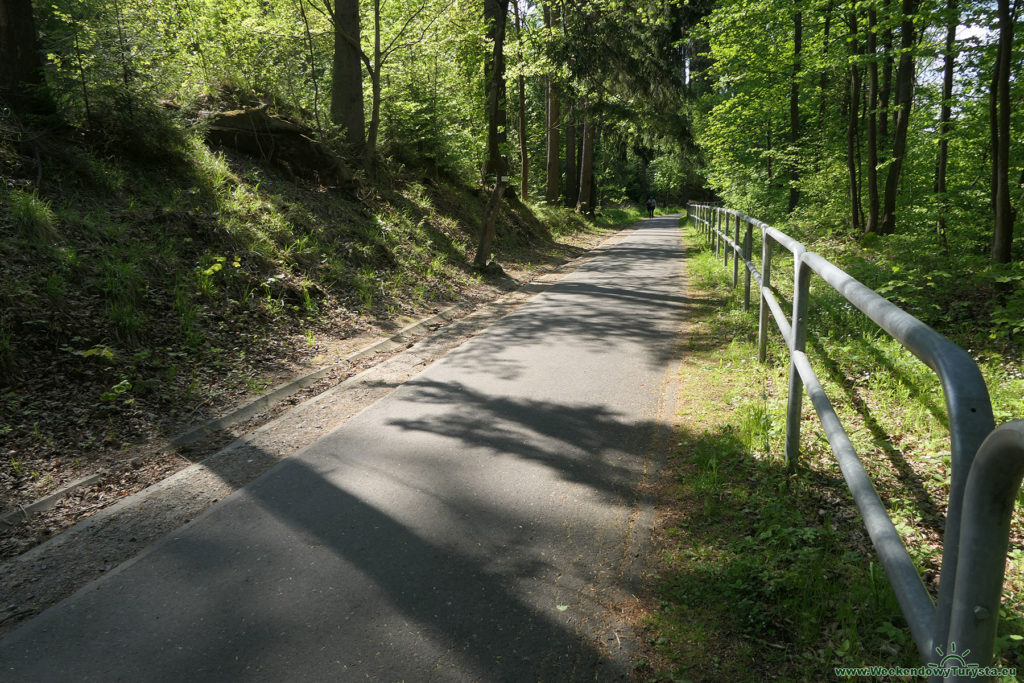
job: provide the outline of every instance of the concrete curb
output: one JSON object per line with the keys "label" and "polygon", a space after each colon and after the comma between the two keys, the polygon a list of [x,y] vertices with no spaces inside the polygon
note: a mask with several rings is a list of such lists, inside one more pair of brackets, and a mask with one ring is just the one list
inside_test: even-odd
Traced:
{"label": "concrete curb", "polygon": [[409,341],[409,337],[421,332],[426,333],[431,325],[449,322],[457,317],[455,313],[461,306],[456,305],[405,326],[391,336],[373,343],[335,363],[298,377],[279,385],[266,394],[238,407],[228,414],[202,424],[172,438],[162,451],[194,445],[215,433],[268,411],[281,402],[303,389],[314,384],[335,369],[348,366],[357,361],[379,352],[392,350]]}
{"label": "concrete curb", "polygon": [[27,518],[33,513],[47,510],[55,506],[59,499],[74,489],[91,485],[100,481],[103,476],[100,472],[92,475],[76,480],[52,493],[45,496],[25,506],[20,506],[16,509],[0,514],[0,523],[10,526],[14,526],[15,520]]}

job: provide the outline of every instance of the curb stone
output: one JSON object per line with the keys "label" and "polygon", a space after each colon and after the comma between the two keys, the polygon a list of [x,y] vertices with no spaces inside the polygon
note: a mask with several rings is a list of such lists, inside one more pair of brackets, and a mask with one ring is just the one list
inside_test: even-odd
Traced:
{"label": "curb stone", "polygon": [[430,325],[441,324],[457,319],[455,313],[461,306],[456,305],[437,313],[405,326],[391,336],[369,345],[349,355],[337,362],[320,368],[312,372],[282,383],[265,394],[235,409],[228,414],[208,421],[183,433],[171,438],[161,451],[165,451],[194,445],[212,434],[266,412],[304,388],[310,386],[329,374],[333,370],[350,365],[357,361],[382,351],[392,350],[410,341],[410,337],[420,333],[428,333]]}

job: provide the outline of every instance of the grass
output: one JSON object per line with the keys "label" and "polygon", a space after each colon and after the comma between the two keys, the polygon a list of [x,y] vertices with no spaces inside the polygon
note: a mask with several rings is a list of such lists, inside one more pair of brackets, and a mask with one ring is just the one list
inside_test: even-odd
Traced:
{"label": "grass", "polygon": [[[69,452],[85,466],[124,456],[127,447],[211,416],[296,372],[329,342],[367,333],[395,319],[425,314],[459,298],[511,286],[511,280],[486,280],[470,266],[486,194],[457,180],[382,161],[380,186],[353,191],[321,187],[239,154],[209,149],[203,141],[163,115],[154,115],[152,127],[105,139],[102,130],[51,141],[40,188],[34,158],[21,156],[6,137],[0,150],[0,412],[0,448],[17,453],[24,470],[54,471],[69,463]],[[502,206],[494,250],[509,272],[527,274],[539,264],[557,264],[582,253],[574,237],[600,235],[635,219],[635,212],[614,208],[592,221],[561,208],[532,207],[511,199]],[[18,488],[22,479],[0,462],[0,508],[27,502],[39,491]],[[41,440],[32,426],[37,423],[53,440]]]}
{"label": "grass", "polygon": [[55,217],[49,201],[41,197],[35,192],[31,193],[16,189],[6,193],[6,186],[0,186],[0,192],[8,196],[2,198],[8,204],[12,223],[15,229],[30,243],[36,245],[42,245],[55,241],[59,236],[55,223]]}
{"label": "grass", "polygon": [[[693,229],[687,231],[690,298],[695,300],[678,402],[677,435],[662,487],[665,521],[658,535],[656,603],[649,619],[651,657],[639,667],[648,680],[823,680],[835,678],[834,667],[876,665],[918,666],[922,662],[809,402],[804,402],[800,463],[789,473],[783,461],[787,355],[777,334],[770,344],[769,363],[756,364],[756,312],[742,312],[742,290],[731,288],[731,268],[698,247],[703,241]],[[930,591],[937,589],[945,495],[948,490],[948,436],[941,393],[931,372],[890,340],[871,331],[840,299],[817,287],[812,292],[812,328],[820,331],[809,340],[809,356]],[[1011,546],[997,648],[998,663],[1024,670],[1021,530],[1024,526],[1018,514]],[[1000,380],[1010,379],[1009,393],[992,380],[994,368],[987,369],[997,414],[1021,416],[1017,367],[1004,361]],[[787,266],[780,263],[773,272],[786,273]]]}

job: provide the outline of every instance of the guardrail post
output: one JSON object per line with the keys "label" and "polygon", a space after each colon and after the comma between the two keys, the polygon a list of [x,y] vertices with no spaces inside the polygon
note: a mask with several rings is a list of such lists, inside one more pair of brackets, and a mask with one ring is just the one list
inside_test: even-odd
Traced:
{"label": "guardrail post", "polygon": [[794,252],[794,293],[793,298],[791,354],[790,364],[786,429],[785,460],[790,469],[794,466],[799,456],[800,427],[803,392],[803,383],[792,355],[797,352],[804,353],[806,345],[806,331],[809,288],[810,268],[804,263],[802,258],[805,251],[801,248],[798,252]]}
{"label": "guardrail post", "polygon": [[723,217],[722,211],[716,207],[714,211],[716,216],[715,225],[715,251],[716,257],[720,256],[722,247],[721,240],[721,232]]}
{"label": "guardrail post", "polygon": [[746,227],[743,245],[743,257],[745,269],[744,288],[744,311],[749,311],[750,305],[751,275],[749,267],[749,263],[752,257],[752,235],[753,225],[749,220],[745,222]]}
{"label": "guardrail post", "polygon": [[715,236],[716,242],[716,256],[721,256],[721,252],[724,247],[722,240],[722,232],[724,221],[727,220],[725,215],[721,209],[716,209],[717,217]]}
{"label": "guardrail post", "polygon": [[726,268],[728,267],[730,254],[730,248],[726,240],[730,232],[731,214],[725,212],[724,228],[720,237],[721,239],[724,258],[724,264]]}
{"label": "guardrail post", "polygon": [[[741,254],[733,252],[733,287],[735,288],[738,283],[739,263],[741,259]],[[733,242],[734,246],[733,248],[741,246],[739,237],[740,229],[740,219],[737,214],[734,218]]]}
{"label": "guardrail post", "polygon": [[[758,362],[766,362],[766,351],[768,327],[770,310],[763,290],[759,290],[760,295],[758,333]],[[762,289],[770,288],[770,280],[772,249],[773,239],[762,229],[762,248],[761,267]]]}
{"label": "guardrail post", "polygon": [[717,231],[720,220],[720,215],[716,207],[710,207],[710,219],[709,223],[710,231],[710,235],[716,259],[719,255],[719,248]]}

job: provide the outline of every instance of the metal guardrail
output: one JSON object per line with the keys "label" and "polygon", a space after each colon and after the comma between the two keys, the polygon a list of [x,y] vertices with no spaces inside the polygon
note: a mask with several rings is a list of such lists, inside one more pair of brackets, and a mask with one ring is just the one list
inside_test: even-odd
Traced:
{"label": "metal guardrail", "polygon": [[[790,363],[785,450],[785,459],[790,465],[798,459],[803,388],[816,411],[903,612],[924,663],[938,662],[944,654],[970,652],[968,661],[983,667],[991,666],[1009,539],[1010,520],[1024,473],[1024,421],[1012,421],[996,429],[988,389],[974,360],[960,347],[779,230],[735,210],[712,205],[690,203],[687,214],[728,266],[733,259],[733,287],[738,285],[740,260],[744,263],[744,308],[749,309],[752,278],[759,287],[758,361],[765,362],[769,312],[789,347]],[[952,470],[937,604],[933,603],[806,354],[809,284],[813,272],[936,373],[943,389],[949,420]],[[786,316],[771,286],[772,253],[779,245],[793,254],[794,282],[791,317]],[[752,262],[754,229],[761,235],[761,271]],[[931,680],[980,680],[974,677],[953,675]]]}

